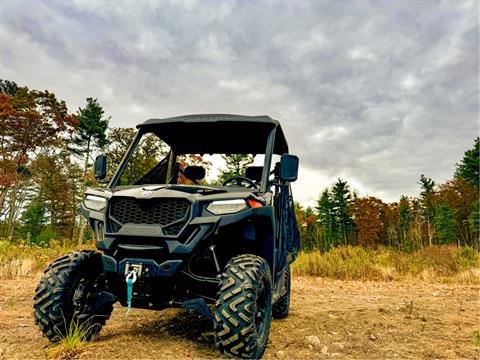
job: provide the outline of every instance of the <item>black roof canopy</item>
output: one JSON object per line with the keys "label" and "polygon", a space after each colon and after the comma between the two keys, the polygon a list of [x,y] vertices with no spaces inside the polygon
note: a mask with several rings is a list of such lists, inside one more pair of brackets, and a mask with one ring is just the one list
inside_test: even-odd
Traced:
{"label": "black roof canopy", "polygon": [[288,146],[279,122],[267,116],[250,116],[223,114],[203,114],[201,115],[189,115],[160,119],[150,119],[136,126],[141,130],[154,133],[164,141],[178,154],[198,153],[203,154],[215,153],[236,154],[261,154],[265,153],[268,137],[272,129],[276,129],[273,153],[281,155],[288,152]]}

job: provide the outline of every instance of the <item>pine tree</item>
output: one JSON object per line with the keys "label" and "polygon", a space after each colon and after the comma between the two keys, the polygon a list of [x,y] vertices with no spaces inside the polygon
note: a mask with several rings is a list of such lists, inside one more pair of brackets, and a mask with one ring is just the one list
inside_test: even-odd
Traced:
{"label": "pine tree", "polygon": [[[83,191],[85,188],[85,184],[87,176],[89,161],[92,151],[96,148],[102,148],[108,144],[106,133],[110,118],[105,118],[103,109],[98,102],[97,99],[87,98],[87,105],[83,108],[79,108],[77,115],[77,118],[79,122],[77,133],[72,140],[74,145],[71,150],[76,154],[84,156],[84,165],[83,170],[84,180]],[[85,226],[85,222],[82,216],[80,216],[79,243],[83,243],[83,238]]]}
{"label": "pine tree", "polygon": [[334,237],[336,231],[333,213],[333,205],[330,193],[327,187],[322,193],[317,203],[316,210],[318,214],[318,222],[322,225],[323,229],[323,237],[326,244],[328,244],[328,247],[335,246],[335,235]]}
{"label": "pine tree", "polygon": [[434,231],[434,219],[435,215],[434,196],[434,192],[435,182],[431,178],[427,178],[424,174],[421,174],[419,183],[421,186],[421,191],[420,196],[422,208],[422,214],[427,228],[427,232],[428,242],[430,246],[433,245]]}
{"label": "pine tree", "polygon": [[221,170],[216,182],[218,184],[222,184],[228,179],[235,176],[245,176],[245,172],[246,168],[254,162],[253,156],[249,154],[231,154],[229,155],[222,155],[222,157],[225,162],[225,169]]}
{"label": "pine tree", "polygon": [[347,182],[340,179],[338,179],[336,183],[332,187],[331,192],[331,196],[333,208],[333,215],[336,229],[338,229],[335,235],[336,238],[342,240],[344,245],[348,245],[348,237],[354,229],[354,223],[349,213],[353,199],[353,195]]}
{"label": "pine tree", "polygon": [[401,243],[410,243],[411,241],[409,234],[410,223],[411,219],[410,203],[408,198],[402,195],[399,202],[398,206],[399,216],[399,227],[401,235]]}
{"label": "pine tree", "polygon": [[473,148],[465,152],[464,156],[460,164],[457,164],[457,168],[455,172],[455,178],[461,178],[467,182],[475,186],[478,192],[479,188],[479,178],[480,156],[480,138],[477,137]]}
{"label": "pine tree", "polygon": [[84,176],[87,172],[89,159],[94,148],[101,148],[108,144],[106,132],[107,131],[110,118],[105,118],[103,109],[99,104],[97,99],[87,98],[87,105],[83,108],[79,108],[77,115],[77,119],[79,122],[77,133],[72,139],[74,146],[72,149],[74,153],[83,155],[85,160],[84,167]]}
{"label": "pine tree", "polygon": [[454,214],[450,208],[446,205],[440,205],[436,213],[435,217],[435,221],[436,237],[440,244],[447,244],[455,242],[455,221]]}

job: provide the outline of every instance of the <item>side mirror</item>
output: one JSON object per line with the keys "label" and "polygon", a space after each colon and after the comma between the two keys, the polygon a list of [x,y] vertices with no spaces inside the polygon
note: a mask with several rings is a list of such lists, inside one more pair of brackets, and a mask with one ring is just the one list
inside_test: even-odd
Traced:
{"label": "side mirror", "polygon": [[107,174],[107,159],[106,155],[100,155],[96,157],[94,165],[94,175],[97,180],[104,180]]}
{"label": "side mirror", "polygon": [[292,182],[297,180],[298,175],[299,159],[297,156],[288,154],[282,154],[280,161],[280,171],[279,176],[280,180],[285,181]]}

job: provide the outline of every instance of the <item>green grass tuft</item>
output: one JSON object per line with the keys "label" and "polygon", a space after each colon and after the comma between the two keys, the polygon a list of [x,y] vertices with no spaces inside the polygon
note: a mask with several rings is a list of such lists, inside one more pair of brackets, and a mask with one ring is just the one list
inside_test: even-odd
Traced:
{"label": "green grass tuft", "polygon": [[53,350],[54,354],[49,354],[56,358],[71,359],[77,357],[82,346],[84,346],[85,342],[92,330],[94,325],[93,325],[88,321],[81,323],[79,323],[78,319],[73,319],[68,323],[64,318],[64,322],[66,325],[66,331],[65,335],[60,329],[56,329],[57,336],[56,340],[58,341]]}
{"label": "green grass tuft", "polygon": [[476,330],[472,332],[472,338],[474,346],[480,348],[480,330]]}

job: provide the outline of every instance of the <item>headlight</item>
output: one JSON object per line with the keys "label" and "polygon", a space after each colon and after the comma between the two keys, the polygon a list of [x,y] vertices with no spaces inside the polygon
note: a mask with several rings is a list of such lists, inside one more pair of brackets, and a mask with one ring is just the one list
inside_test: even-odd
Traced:
{"label": "headlight", "polygon": [[216,215],[220,215],[234,213],[238,212],[247,208],[245,200],[241,199],[236,199],[232,200],[221,200],[212,202],[207,206],[207,210]]}
{"label": "headlight", "polygon": [[84,203],[85,207],[89,209],[98,211],[103,209],[105,208],[107,204],[107,200],[104,198],[92,195],[87,195],[84,201]]}

